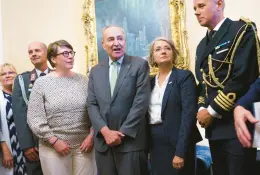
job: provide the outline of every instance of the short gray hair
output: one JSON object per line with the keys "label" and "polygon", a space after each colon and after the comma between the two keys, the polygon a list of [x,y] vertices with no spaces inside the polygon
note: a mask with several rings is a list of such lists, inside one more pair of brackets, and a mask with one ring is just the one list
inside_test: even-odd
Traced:
{"label": "short gray hair", "polygon": [[123,33],[126,40],[126,34],[124,30],[121,26],[117,25],[107,25],[109,26],[105,26],[102,31],[102,42],[104,38],[104,34],[105,30],[109,29],[107,28],[115,27],[121,29],[121,30]]}

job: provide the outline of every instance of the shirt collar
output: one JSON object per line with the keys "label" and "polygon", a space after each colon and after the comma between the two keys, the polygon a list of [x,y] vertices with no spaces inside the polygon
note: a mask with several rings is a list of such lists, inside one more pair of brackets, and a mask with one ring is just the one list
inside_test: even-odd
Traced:
{"label": "shirt collar", "polygon": [[[121,65],[123,61],[124,57],[123,55],[122,57],[117,60],[117,62]],[[113,61],[109,56],[109,67]]]}
{"label": "shirt collar", "polygon": [[[172,72],[172,69],[168,74],[166,78],[163,83],[164,85],[166,83],[167,84],[169,80],[170,76]],[[156,77],[156,84],[158,85],[159,84],[158,80],[159,74],[157,74]]]}
{"label": "shirt collar", "polygon": [[[35,68],[37,76],[38,78],[42,72],[42,71],[39,70]],[[43,72],[46,74],[48,74],[48,68]]]}
{"label": "shirt collar", "polygon": [[222,19],[218,24],[217,24],[213,30],[216,31],[218,31],[221,26],[227,18]]}

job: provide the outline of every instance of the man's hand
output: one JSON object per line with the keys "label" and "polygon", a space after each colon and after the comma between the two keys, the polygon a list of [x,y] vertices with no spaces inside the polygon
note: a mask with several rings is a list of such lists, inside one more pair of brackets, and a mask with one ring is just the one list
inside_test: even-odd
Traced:
{"label": "man's hand", "polygon": [[200,110],[197,114],[197,119],[202,128],[206,128],[211,124],[213,120],[213,116],[210,115],[207,109],[204,109]]}
{"label": "man's hand", "polygon": [[90,153],[93,147],[94,137],[93,139],[93,134],[89,134],[84,140],[80,146],[80,150],[83,152],[87,152],[88,153],[89,151]]}
{"label": "man's hand", "polygon": [[126,136],[122,133],[118,131],[111,130],[106,126],[101,129],[101,133],[105,139],[107,145],[111,146],[115,146],[121,144],[121,141],[122,137]]}
{"label": "man's hand", "polygon": [[175,155],[172,161],[172,164],[175,169],[180,169],[184,167],[184,159],[180,157],[176,156]]}
{"label": "man's hand", "polygon": [[26,158],[30,161],[36,162],[34,161],[39,161],[38,150],[38,148],[34,147],[30,148],[28,148],[24,150],[24,154]]}
{"label": "man's hand", "polygon": [[1,142],[2,156],[2,163],[3,167],[4,167],[9,169],[13,167],[13,158],[12,154],[7,145],[6,142]]}
{"label": "man's hand", "polygon": [[235,125],[236,133],[238,137],[239,140],[244,147],[251,147],[251,134],[250,134],[246,125],[246,121],[248,121],[253,124],[256,124],[258,121],[253,116],[250,111],[247,110],[241,106],[237,106],[234,111],[234,115]]}

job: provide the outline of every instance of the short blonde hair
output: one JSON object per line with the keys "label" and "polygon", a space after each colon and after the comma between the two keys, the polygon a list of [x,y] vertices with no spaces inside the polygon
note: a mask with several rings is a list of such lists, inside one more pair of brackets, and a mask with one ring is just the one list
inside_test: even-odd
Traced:
{"label": "short blonde hair", "polygon": [[0,68],[0,75],[2,75],[4,67],[5,68],[10,68],[11,69],[17,74],[16,68],[15,68],[13,64],[7,63],[5,63],[1,65]]}
{"label": "short blonde hair", "polygon": [[169,44],[173,52],[172,58],[173,62],[173,65],[176,65],[177,61],[177,56],[178,58],[179,53],[175,46],[175,45],[172,40],[169,40],[163,37],[159,37],[154,40],[153,41],[150,46],[149,59],[149,64],[154,67],[158,67],[157,63],[155,62],[154,55],[154,48],[155,42],[160,41],[164,41]]}

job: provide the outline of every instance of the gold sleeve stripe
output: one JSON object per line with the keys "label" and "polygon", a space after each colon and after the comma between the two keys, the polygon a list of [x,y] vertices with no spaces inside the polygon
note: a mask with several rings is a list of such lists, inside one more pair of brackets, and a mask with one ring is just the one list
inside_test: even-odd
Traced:
{"label": "gold sleeve stripe", "polygon": [[234,106],[234,102],[233,104],[228,101],[227,100],[222,97],[224,96],[219,95],[215,98],[219,98],[217,99],[222,102],[224,104],[225,104],[231,108]]}
{"label": "gold sleeve stripe", "polygon": [[219,102],[217,98],[214,99],[214,100],[220,107],[226,111],[230,111],[230,109],[228,108],[220,102]]}
{"label": "gold sleeve stripe", "polygon": [[218,95],[215,99],[223,106],[225,106],[225,108],[228,108],[226,109],[231,110],[233,106],[231,106],[227,104],[220,98],[219,97]]}
{"label": "gold sleeve stripe", "polygon": [[[220,95],[227,101],[231,104],[234,105],[234,100],[235,102],[236,97],[235,93],[228,93],[228,95],[225,95],[221,90],[219,94]],[[234,98],[228,98],[232,96]]]}

